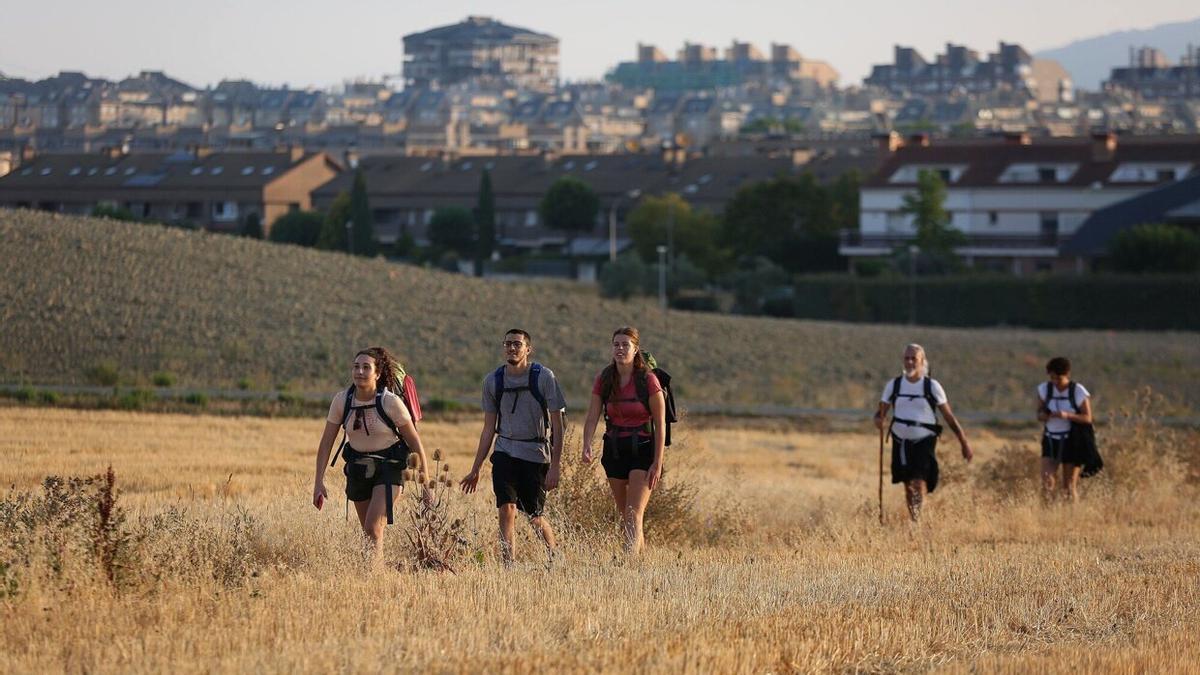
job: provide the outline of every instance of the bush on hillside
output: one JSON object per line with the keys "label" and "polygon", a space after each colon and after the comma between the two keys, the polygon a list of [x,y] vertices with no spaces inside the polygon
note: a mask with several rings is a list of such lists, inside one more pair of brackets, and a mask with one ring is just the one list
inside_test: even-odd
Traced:
{"label": "bush on hillside", "polygon": [[1110,244],[1110,261],[1114,271],[1136,273],[1192,273],[1200,271],[1200,235],[1183,227],[1169,224],[1143,224],[1117,234]]}
{"label": "bush on hillside", "polygon": [[270,228],[269,239],[274,242],[295,244],[308,247],[315,247],[319,239],[323,223],[323,216],[317,211],[295,211],[283,215],[276,219]]}

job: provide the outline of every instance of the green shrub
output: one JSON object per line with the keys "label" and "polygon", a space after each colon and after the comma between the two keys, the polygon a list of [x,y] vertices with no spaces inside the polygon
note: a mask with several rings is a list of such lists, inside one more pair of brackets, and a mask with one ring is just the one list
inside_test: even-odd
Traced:
{"label": "green shrub", "polygon": [[153,391],[145,389],[135,389],[117,396],[115,403],[117,408],[124,410],[139,410],[143,408],[148,404],[156,399],[156,395]]}
{"label": "green shrub", "polygon": [[84,373],[85,379],[90,383],[102,386],[115,386],[119,381],[119,372],[115,363],[108,361],[104,361],[87,368]]}
{"label": "green shrub", "polygon": [[194,392],[189,394],[183,399],[186,403],[200,407],[206,407],[209,401],[209,397],[205,394],[201,392]]}
{"label": "green shrub", "polygon": [[176,379],[174,375],[168,372],[157,372],[152,377],[153,384],[158,387],[170,387],[174,385],[176,381]]}
{"label": "green shrub", "polygon": [[1137,273],[1191,273],[1200,271],[1200,235],[1181,226],[1168,224],[1142,224],[1121,232],[1114,237],[1110,245],[1110,261],[1115,271]]}
{"label": "green shrub", "polygon": [[38,402],[43,404],[52,405],[58,404],[60,400],[60,396],[57,392],[46,390],[41,390],[37,392]]}
{"label": "green shrub", "polygon": [[281,216],[275,220],[270,229],[268,239],[280,243],[287,243],[310,247],[315,247],[319,239],[323,222],[323,216],[315,211],[295,211]]}
{"label": "green shrub", "polygon": [[455,412],[468,409],[468,407],[454,400],[442,398],[432,398],[427,402],[422,405],[423,411],[436,413],[443,412]]}
{"label": "green shrub", "polygon": [[30,402],[35,398],[36,394],[35,390],[29,386],[24,386],[12,392],[12,397],[16,400],[22,402]]}
{"label": "green shrub", "polygon": [[244,377],[238,380],[236,384],[239,389],[244,391],[251,389],[253,385],[253,382],[250,378]]}
{"label": "green shrub", "polygon": [[635,253],[628,253],[621,256],[615,261],[607,264],[600,270],[599,277],[601,292],[605,297],[616,298],[627,300],[636,294],[642,293],[654,274],[654,270],[643,262]]}

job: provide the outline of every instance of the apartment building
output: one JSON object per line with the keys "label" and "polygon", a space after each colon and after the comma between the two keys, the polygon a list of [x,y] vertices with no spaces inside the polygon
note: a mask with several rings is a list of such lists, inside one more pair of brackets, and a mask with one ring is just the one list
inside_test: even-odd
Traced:
{"label": "apartment building", "polygon": [[983,57],[979,53],[964,46],[947,43],[945,52],[928,61],[914,48],[895,45],[893,63],[875,65],[863,84],[874,87],[901,98],[955,94],[967,96],[1011,92],[1042,102],[1070,101],[1073,97],[1073,85],[1066,70],[1055,61],[1035,58],[1019,45],[1000,42],[998,50]]}
{"label": "apartment building", "polygon": [[462,22],[404,36],[404,56],[403,73],[407,87],[423,88],[440,87],[471,81],[545,92],[553,91],[558,85],[559,40],[553,36],[505,24],[489,17],[471,16]]}

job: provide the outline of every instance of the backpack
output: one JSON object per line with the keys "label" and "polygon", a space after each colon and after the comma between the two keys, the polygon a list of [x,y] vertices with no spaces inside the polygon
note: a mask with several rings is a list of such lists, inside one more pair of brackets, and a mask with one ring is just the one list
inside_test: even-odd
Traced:
{"label": "backpack", "polygon": [[[664,445],[671,446],[671,426],[678,421],[676,409],[676,404],[671,385],[672,377],[668,372],[658,366],[656,361],[650,353],[643,351],[642,355],[649,367],[649,371],[643,371],[639,377],[636,371],[633,376],[637,400],[645,407],[647,411],[651,411],[649,400],[648,381],[647,372],[653,372],[660,383],[664,395],[665,419],[666,423]],[[632,431],[636,429],[620,427],[612,424],[607,412],[607,403],[606,392],[601,391],[602,409],[607,428],[624,431]],[[606,368],[605,372],[616,369],[610,363]],[[648,425],[636,428],[638,431],[647,429]],[[618,376],[614,371],[612,375],[615,381]]]}
{"label": "backpack", "polygon": [[908,398],[923,398],[927,403],[936,420],[939,407],[932,391],[932,379],[926,375],[923,379],[923,390],[921,395],[901,394],[900,389],[903,376],[898,376],[893,380],[889,402],[892,407],[893,413],[892,424],[898,421],[909,426],[915,426],[924,428],[934,432],[940,438],[944,426],[934,423],[924,423],[895,417],[895,404],[897,399],[901,397]]}
{"label": "backpack", "polygon": [[[1083,454],[1084,461],[1081,477],[1090,477],[1100,472],[1105,467],[1095,439],[1094,425],[1090,424],[1071,421],[1067,438],[1067,442]],[[1069,380],[1066,398],[1074,414],[1080,413],[1080,407],[1077,401],[1077,383]],[[1050,399],[1061,399],[1065,397],[1055,396],[1055,390],[1054,385],[1047,383],[1047,398],[1043,402],[1043,408],[1048,412],[1048,404]]]}
{"label": "backpack", "polygon": [[[402,449],[407,453],[407,444],[394,421],[386,412],[382,405],[382,399],[386,388],[377,388],[374,402],[364,406],[353,406],[356,385],[350,385],[345,392],[342,421],[342,441],[333,455],[330,466],[334,466],[348,444],[348,435],[345,427],[351,413],[355,410],[373,407],[379,417],[397,438]],[[415,383],[411,377],[402,371],[399,375],[402,382],[399,392],[392,392],[400,397],[415,425],[422,415],[417,397]],[[390,465],[399,464],[398,460],[382,458],[367,454],[355,463],[363,463],[367,477],[379,470],[379,465],[387,465],[384,470],[393,471],[397,470],[402,471],[406,467],[395,467]],[[392,483],[386,483],[386,516],[388,524],[394,524]],[[351,467],[348,461],[347,470]]]}
{"label": "backpack", "polygon": [[[495,431],[496,435],[511,440],[519,442],[534,442],[545,443],[551,439],[548,403],[540,389],[540,378],[543,368],[541,364],[534,362],[529,365],[527,385],[515,387],[506,387],[504,383],[506,366],[501,366],[493,372],[494,390],[494,396],[497,411],[496,416]],[[510,413],[515,412],[518,399],[522,391],[529,391],[539,405],[542,413],[544,432],[542,436],[525,439],[510,438],[501,434],[501,420],[503,413],[502,399],[505,393],[513,392],[513,398]]]}

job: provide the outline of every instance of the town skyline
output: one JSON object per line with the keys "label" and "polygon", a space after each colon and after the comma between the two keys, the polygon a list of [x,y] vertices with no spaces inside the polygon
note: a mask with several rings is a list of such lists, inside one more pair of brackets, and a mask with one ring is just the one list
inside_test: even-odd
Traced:
{"label": "town skyline", "polygon": [[[722,47],[736,40],[767,47],[772,42],[791,44],[807,58],[825,60],[841,73],[840,86],[860,84],[874,63],[889,62],[893,44],[903,44],[932,55],[950,41],[981,50],[993,49],[1000,40],[1019,43],[1034,51],[1049,49],[1091,36],[1189,19],[1184,3],[1150,0],[1141,5],[1139,20],[1131,23],[1116,2],[1097,3],[1082,17],[1067,2],[1022,0],[1003,8],[940,8],[930,0],[917,0],[901,9],[870,1],[834,7],[818,26],[804,21],[804,9],[772,1],[706,9],[702,17],[677,0],[656,3],[650,8],[624,0],[610,4],[608,15],[579,20],[580,7],[574,3],[518,2],[495,12],[452,0],[435,7],[399,8],[372,0],[356,3],[357,10],[380,18],[356,27],[355,49],[339,49],[336,39],[327,35],[307,35],[305,26],[328,25],[327,9],[313,0],[298,0],[283,17],[259,0],[240,3],[236,14],[212,14],[195,7],[171,7],[172,20],[191,29],[185,34],[154,29],[142,22],[162,23],[162,14],[147,0],[120,0],[102,7],[70,7],[61,2],[13,8],[5,13],[25,29],[11,36],[0,56],[0,74],[35,80],[63,71],[82,71],[92,76],[119,79],[144,70],[161,70],[200,89],[225,79],[243,79],[276,85],[327,88],[350,80],[398,77],[403,59],[402,36],[481,15],[559,38],[562,81],[598,80],[619,62],[632,60],[638,43],[653,44],[671,55],[687,41]],[[637,7],[644,13],[638,22],[629,22],[621,10]],[[122,31],[139,33],[137,39],[113,42],[112,37]],[[54,50],[44,50],[47,34],[57,34]],[[936,11],[941,20],[913,19]],[[878,17],[870,26],[863,25],[862,16]],[[1039,21],[1031,23],[1027,19],[1036,11]],[[845,39],[849,30],[859,37]],[[264,34],[262,26],[277,29]]]}

